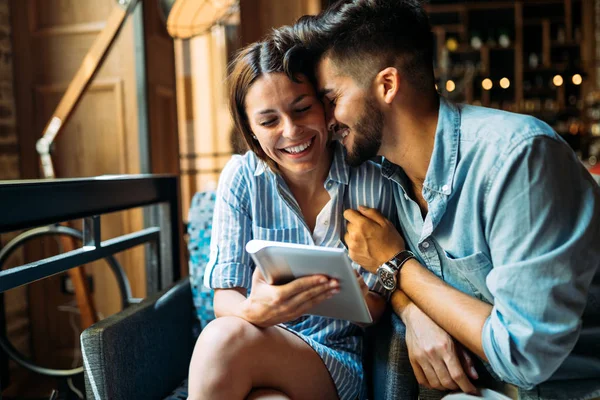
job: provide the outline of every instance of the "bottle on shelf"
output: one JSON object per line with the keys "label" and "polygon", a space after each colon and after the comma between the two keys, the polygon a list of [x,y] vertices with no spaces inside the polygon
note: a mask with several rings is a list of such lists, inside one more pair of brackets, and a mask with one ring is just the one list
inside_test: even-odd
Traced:
{"label": "bottle on shelf", "polygon": [[472,48],[478,50],[482,47],[483,43],[483,41],[479,32],[477,31],[473,31],[471,35],[470,44]]}
{"label": "bottle on shelf", "polygon": [[458,49],[459,45],[458,39],[454,36],[448,36],[446,40],[445,45],[448,51],[453,52],[454,52]]}
{"label": "bottle on shelf", "polygon": [[560,27],[557,32],[557,37],[556,39],[559,44],[564,44],[566,41],[566,32],[564,28],[565,27]]}
{"label": "bottle on shelf", "polygon": [[539,58],[537,54],[535,53],[530,53],[529,57],[528,58],[528,64],[531,69],[534,69],[538,67],[539,65]]}
{"label": "bottle on shelf", "polygon": [[501,29],[498,38],[498,44],[503,48],[508,48],[511,44],[511,40],[507,30]]}
{"label": "bottle on shelf", "polygon": [[581,28],[578,26],[576,26],[574,30],[574,34],[573,36],[574,40],[576,43],[580,43],[582,38],[581,35]]}

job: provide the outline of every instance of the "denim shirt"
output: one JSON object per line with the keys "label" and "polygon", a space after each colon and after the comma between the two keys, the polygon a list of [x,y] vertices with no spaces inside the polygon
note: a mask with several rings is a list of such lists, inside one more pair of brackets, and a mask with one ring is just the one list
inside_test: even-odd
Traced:
{"label": "denim shirt", "polygon": [[553,398],[600,396],[600,188],[564,141],[545,123],[532,117],[467,105],[455,105],[441,98],[433,153],[421,193],[428,204],[428,214],[423,218],[418,204],[409,197],[410,182],[402,169],[386,160],[382,162],[384,175],[396,182],[394,194],[407,247],[413,250],[422,264],[450,285],[494,306],[482,332],[483,348],[493,373],[503,381],[528,389],[534,388],[544,398],[544,388],[553,392],[546,395]]}

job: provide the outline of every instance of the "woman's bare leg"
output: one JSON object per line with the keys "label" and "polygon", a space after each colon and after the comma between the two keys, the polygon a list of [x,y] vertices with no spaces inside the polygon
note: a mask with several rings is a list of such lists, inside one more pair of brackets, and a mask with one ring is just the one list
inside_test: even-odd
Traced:
{"label": "woman's bare leg", "polygon": [[203,331],[196,344],[190,365],[189,378],[189,400],[204,399],[245,399],[254,388],[271,388],[293,399],[338,399],[337,392],[327,369],[318,355],[310,346],[294,334],[278,327],[259,328],[240,318],[234,317],[221,317],[210,323]]}

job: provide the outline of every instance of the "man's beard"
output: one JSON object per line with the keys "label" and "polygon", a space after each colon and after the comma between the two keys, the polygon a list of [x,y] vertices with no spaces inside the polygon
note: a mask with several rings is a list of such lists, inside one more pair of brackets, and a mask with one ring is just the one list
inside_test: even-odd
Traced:
{"label": "man's beard", "polygon": [[365,100],[363,112],[358,119],[354,129],[354,138],[352,148],[348,152],[346,159],[347,164],[355,168],[368,160],[376,157],[381,145],[382,139],[382,133],[384,122],[384,117],[382,111],[378,108],[374,99],[369,97]]}

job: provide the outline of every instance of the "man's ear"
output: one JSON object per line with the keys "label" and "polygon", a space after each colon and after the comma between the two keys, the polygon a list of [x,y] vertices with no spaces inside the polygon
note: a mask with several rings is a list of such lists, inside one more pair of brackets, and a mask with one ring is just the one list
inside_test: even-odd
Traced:
{"label": "man's ear", "polygon": [[376,76],[374,80],[376,91],[376,96],[380,98],[381,100],[387,104],[391,104],[397,94],[399,90],[400,80],[400,76],[399,72],[396,68],[392,67],[387,67],[379,72]]}

